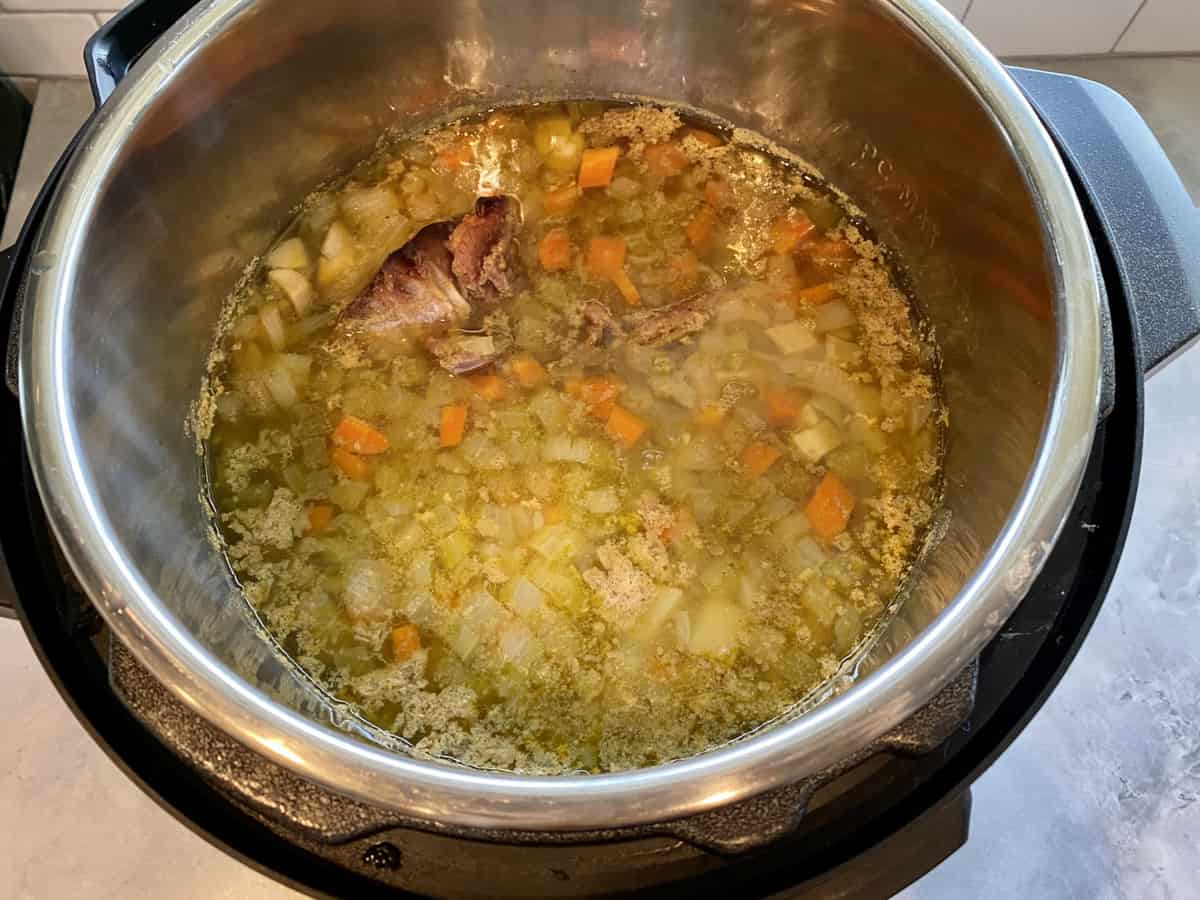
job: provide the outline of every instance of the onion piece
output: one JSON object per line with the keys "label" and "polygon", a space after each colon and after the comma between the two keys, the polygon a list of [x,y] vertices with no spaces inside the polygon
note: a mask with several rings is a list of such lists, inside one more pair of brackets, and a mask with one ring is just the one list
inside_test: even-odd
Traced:
{"label": "onion piece", "polygon": [[283,367],[276,365],[265,371],[262,377],[266,387],[273,400],[282,408],[289,408],[297,403],[299,399],[299,394],[289,372]]}
{"label": "onion piece", "polygon": [[281,269],[292,270],[306,268],[310,263],[309,257],[303,241],[298,237],[293,237],[281,242],[269,252],[266,259],[268,265],[275,269]]}
{"label": "onion piece", "polygon": [[856,325],[857,320],[854,314],[846,304],[840,301],[832,301],[815,307],[812,314],[816,331],[822,333]]}
{"label": "onion piece", "polygon": [[321,247],[321,255],[328,259],[334,259],[351,249],[352,237],[348,229],[339,221],[334,221],[327,231]]}
{"label": "onion piece", "polygon": [[277,268],[269,270],[268,279],[281,289],[288,296],[297,314],[303,316],[311,304],[313,297],[313,290],[309,281],[300,273],[290,268]]}
{"label": "onion piece", "polygon": [[273,305],[266,305],[260,310],[259,317],[271,347],[278,351],[283,350],[286,345],[286,332],[282,318],[277,307]]}

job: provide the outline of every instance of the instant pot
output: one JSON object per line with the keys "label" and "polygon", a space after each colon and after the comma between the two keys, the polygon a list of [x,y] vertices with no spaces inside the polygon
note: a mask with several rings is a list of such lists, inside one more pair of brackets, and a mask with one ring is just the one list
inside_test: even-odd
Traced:
{"label": "instant pot", "polygon": [[[933,0],[538,2],[359,3],[341,7],[304,0],[210,0],[201,4],[141,2],[109,22],[86,49],[97,109],[52,173],[15,246],[5,251],[4,319],[10,331],[1,490],[8,516],[0,531],[20,618],[49,673],[92,734],[145,790],[219,846],[303,890],[332,895],[568,896],[605,894],[882,896],[921,876],[966,839],[970,785],[1044,702],[1088,630],[1120,555],[1139,471],[1143,378],[1200,334],[1200,217],[1144,122],[1118,95],[1090,81],[1001,66]],[[795,149],[853,198],[885,244],[940,345],[948,409],[944,507],[935,536],[904,588],[899,613],[822,704],[736,743],[683,761],[609,775],[529,778],[416,759],[395,749],[322,693],[265,634],[209,540],[193,439],[185,429],[221,303],[248,260],[284,227],[300,198],[365,155],[384,128],[420,129],[464,110],[572,96],[645,98],[689,106]]]}

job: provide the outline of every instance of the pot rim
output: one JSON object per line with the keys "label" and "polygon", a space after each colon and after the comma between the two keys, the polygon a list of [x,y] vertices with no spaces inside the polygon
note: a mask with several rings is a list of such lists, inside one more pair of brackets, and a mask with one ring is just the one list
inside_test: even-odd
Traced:
{"label": "pot rim", "polygon": [[96,500],[71,414],[64,373],[68,340],[64,298],[75,278],[76,250],[89,223],[98,185],[142,111],[196,50],[254,0],[207,0],[157,41],[95,116],[52,201],[35,249],[55,254],[60,263],[44,273],[30,272],[21,338],[20,383],[22,418],[33,473],[51,524],[71,568],[119,640],[188,707],[246,746],[306,779],[340,793],[417,818],[485,829],[539,831],[588,829],[641,824],[683,818],[815,775],[894,728],[938,693],[992,638],[1024,595],[1052,548],[1079,486],[1098,416],[1100,376],[1100,278],[1080,205],[1048,133],[1003,67],[935,0],[886,0],[907,28],[936,51],[964,78],[1009,140],[1042,218],[1055,272],[1054,309],[1057,328],[1057,365],[1037,456],[1014,507],[983,562],[949,605],[904,649],[850,689],[795,720],[734,744],[676,762],[614,774],[579,776],[525,776],[472,770],[405,757],[317,723],[276,702],[227,668],[177,621],[142,578],[125,564],[120,547]]}

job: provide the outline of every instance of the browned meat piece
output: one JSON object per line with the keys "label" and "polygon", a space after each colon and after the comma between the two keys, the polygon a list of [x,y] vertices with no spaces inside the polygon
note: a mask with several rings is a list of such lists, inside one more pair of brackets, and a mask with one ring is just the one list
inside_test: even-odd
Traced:
{"label": "browned meat piece", "polygon": [[581,342],[587,346],[601,347],[614,337],[622,337],[625,331],[604,303],[598,300],[591,299],[583,302],[578,309],[582,321]]}
{"label": "browned meat piece", "polygon": [[452,271],[462,292],[472,302],[494,303],[513,292],[520,271],[513,240],[518,224],[517,204],[510,198],[502,196],[478,198],[473,212],[466,215],[450,235],[448,245],[453,260]]}
{"label": "browned meat piece", "polygon": [[457,333],[438,337],[426,338],[426,347],[444,369],[456,375],[466,374],[491,364],[499,358],[501,354],[492,336],[484,334]]}
{"label": "browned meat piece", "polygon": [[423,229],[401,249],[391,254],[369,284],[339,315],[338,324],[359,333],[376,334],[399,332],[438,332],[465,320],[471,315],[471,307],[451,278],[452,261],[447,246],[450,229],[449,223],[437,223]]}
{"label": "browned meat piece", "polygon": [[707,324],[713,313],[714,302],[711,295],[700,295],[665,306],[635,313],[629,316],[630,339],[640,345],[659,346],[681,340],[703,329]]}

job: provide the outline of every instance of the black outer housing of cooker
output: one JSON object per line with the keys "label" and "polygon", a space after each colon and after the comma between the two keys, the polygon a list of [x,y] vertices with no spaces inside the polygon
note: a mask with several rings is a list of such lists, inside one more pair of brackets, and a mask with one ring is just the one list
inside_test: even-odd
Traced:
{"label": "black outer housing of cooker", "polygon": [[[1115,570],[1133,506],[1141,451],[1144,373],[1200,332],[1200,273],[1179,248],[1194,247],[1197,224],[1178,201],[1179,182],[1140,118],[1115,93],[1107,98],[1079,79],[1014,69],[1059,145],[1085,208],[1108,295],[1111,340],[1106,357],[1104,407],[1079,497],[1041,575],[1003,630],[981,654],[975,708],[965,725],[938,750],[919,759],[894,759],[862,785],[829,803],[821,830],[800,843],[785,838],[767,848],[732,859],[715,872],[655,889],[655,896],[766,895],[781,891],[844,896],[883,896],[901,889],[966,840],[970,785],[1016,737],[1053,690],[1092,624]],[[404,856],[391,842],[365,840],[356,865],[335,864],[281,829],[245,811],[186,766],[132,715],[110,688],[107,664],[92,639],[102,623],[64,566],[42,512],[23,443],[18,405],[0,397],[0,464],[9,476],[0,480],[0,507],[7,511],[0,539],[15,588],[20,619],[41,661],[81,723],[121,769],[164,808],[203,837],[254,868],[309,893],[332,896],[403,896]],[[96,100],[102,103],[139,54],[193,5],[183,0],[158,0],[132,5],[89,41],[86,58]],[[0,324],[12,328],[36,230],[74,142],[50,175],[15,246],[0,254]],[[16,387],[15,352],[10,344],[9,385]]]}

